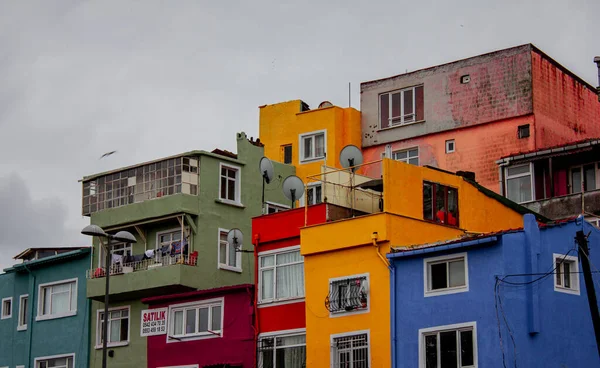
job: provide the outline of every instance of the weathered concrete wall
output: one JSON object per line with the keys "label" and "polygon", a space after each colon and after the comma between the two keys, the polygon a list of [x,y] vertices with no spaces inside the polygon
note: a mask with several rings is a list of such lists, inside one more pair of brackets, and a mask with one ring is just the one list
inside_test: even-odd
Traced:
{"label": "weathered concrete wall", "polygon": [[531,54],[532,62],[533,90],[533,108],[535,116],[536,134],[536,140],[537,150],[589,138],[600,137],[600,103],[592,86],[586,83],[567,71],[545,55],[534,49]]}
{"label": "weathered concrete wall", "polygon": [[[563,219],[579,215],[582,211],[582,202],[581,193],[579,193],[542,200],[522,204],[526,207],[550,219]],[[584,195],[584,212],[591,214],[600,214],[600,191],[596,190],[597,191],[587,192]]]}
{"label": "weathered concrete wall", "polygon": [[[524,45],[422,70],[385,79],[362,83],[361,88],[362,140],[363,148],[443,131],[526,115],[532,113],[531,45]],[[391,128],[379,129],[379,94],[388,92],[416,85],[424,85],[424,115],[425,121]],[[461,84],[462,75],[470,75],[470,83]]]}

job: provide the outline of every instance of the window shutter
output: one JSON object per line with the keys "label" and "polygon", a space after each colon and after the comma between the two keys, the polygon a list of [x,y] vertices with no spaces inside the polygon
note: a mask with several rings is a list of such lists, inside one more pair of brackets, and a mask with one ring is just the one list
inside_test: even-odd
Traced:
{"label": "window shutter", "polygon": [[380,95],[380,128],[383,129],[389,127],[389,94],[384,94]]}
{"label": "window shutter", "polygon": [[416,109],[416,121],[420,121],[424,120],[424,93],[423,86],[419,86],[415,88],[415,93],[416,103],[415,101]]}

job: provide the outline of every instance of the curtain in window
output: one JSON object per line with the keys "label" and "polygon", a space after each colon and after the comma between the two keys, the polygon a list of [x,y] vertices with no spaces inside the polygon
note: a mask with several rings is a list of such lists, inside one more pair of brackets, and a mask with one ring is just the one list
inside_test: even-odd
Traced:
{"label": "curtain in window", "polygon": [[[293,347],[286,347],[278,348],[276,352],[276,367],[303,368],[304,366],[306,354],[306,346],[295,346]],[[286,346],[304,344],[306,343],[306,339],[305,335],[300,335],[296,336],[290,336],[277,338],[276,346]]]}
{"label": "curtain in window", "polygon": [[71,309],[69,308],[70,302],[70,294],[69,296],[70,288],[70,284],[64,284],[60,285],[55,285],[52,287],[51,306],[51,312],[52,314],[68,312]]}
{"label": "curtain in window", "polygon": [[[298,264],[277,266],[277,273],[276,277],[277,289],[277,298],[298,297],[304,295],[303,263]],[[277,255],[277,265],[303,261],[299,251]]]}
{"label": "curtain in window", "polygon": [[325,151],[324,146],[324,135],[323,134],[315,136],[315,157],[320,157],[324,156]]}

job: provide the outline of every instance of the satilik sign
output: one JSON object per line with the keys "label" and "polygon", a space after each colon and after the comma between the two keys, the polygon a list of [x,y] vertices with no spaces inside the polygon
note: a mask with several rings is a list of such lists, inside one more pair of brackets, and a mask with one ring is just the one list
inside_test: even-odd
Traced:
{"label": "satilik sign", "polygon": [[167,314],[168,308],[158,308],[160,309],[141,310],[141,336],[150,336],[166,334],[167,332]]}

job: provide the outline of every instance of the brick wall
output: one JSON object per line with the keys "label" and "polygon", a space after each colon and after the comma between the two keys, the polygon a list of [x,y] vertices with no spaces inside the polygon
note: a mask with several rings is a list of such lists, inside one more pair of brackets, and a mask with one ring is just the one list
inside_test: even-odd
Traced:
{"label": "brick wall", "polygon": [[[532,54],[533,100],[533,107],[535,116],[536,134],[536,149],[541,149],[584,139],[600,137],[600,103],[592,86],[577,78],[539,51],[533,49]],[[590,62],[590,68],[595,66]]]}

